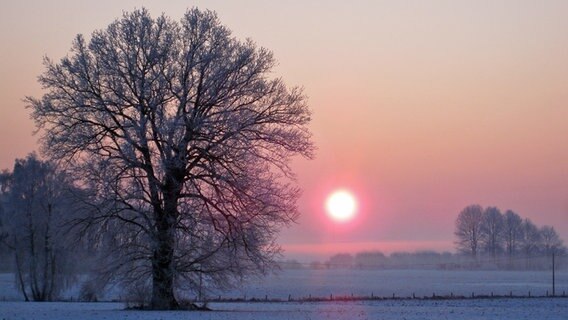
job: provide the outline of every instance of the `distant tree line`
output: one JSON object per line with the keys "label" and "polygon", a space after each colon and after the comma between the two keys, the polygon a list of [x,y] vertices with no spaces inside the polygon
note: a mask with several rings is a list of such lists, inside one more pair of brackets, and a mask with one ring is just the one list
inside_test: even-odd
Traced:
{"label": "distant tree line", "polygon": [[566,251],[563,241],[552,226],[537,227],[529,218],[523,218],[512,210],[508,210],[503,213],[496,207],[490,207],[484,208],[479,205],[470,205],[463,209],[457,217],[455,224],[456,248],[458,252],[470,257],[475,261],[487,260],[488,257],[500,267],[515,268],[538,268],[553,255],[564,255]]}
{"label": "distant tree line", "polygon": [[296,260],[288,260],[281,262],[282,269],[349,269],[437,269],[449,267],[447,263],[451,261],[456,255],[449,252],[445,252],[441,253],[432,251],[406,252],[394,252],[389,255],[383,253],[379,251],[365,251],[354,254],[346,253],[338,253],[333,255],[324,261],[313,261],[309,263],[302,263]]}
{"label": "distant tree line", "polygon": [[324,262],[316,261],[309,263],[301,263],[295,260],[289,260],[281,262],[281,267],[287,269],[309,268],[314,269],[335,269],[339,268],[358,269],[483,269],[546,270],[552,268],[552,255],[556,255],[555,265],[556,269],[568,269],[568,262],[567,249],[554,227],[546,225],[541,227],[536,226],[529,218],[523,218],[512,210],[508,210],[503,213],[496,207],[490,207],[484,208],[479,205],[469,205],[459,213],[455,223],[456,253],[446,252],[441,253],[433,251],[403,252],[395,252],[389,255],[376,251],[359,252],[354,255],[347,253],[337,253]]}
{"label": "distant tree line", "polygon": [[[337,253],[323,261],[302,262],[292,259],[281,261],[279,266],[283,269],[310,269],[317,270],[340,269],[371,270],[390,270],[394,269],[419,270],[471,270],[475,269],[494,270],[505,270],[509,269],[522,270],[549,270],[551,266],[551,257],[544,256],[532,257],[528,266],[524,258],[513,260],[513,264],[505,257],[499,257],[495,260],[489,256],[480,256],[475,259],[466,254],[460,253],[428,251],[406,252],[394,252],[390,254],[385,254],[379,251],[366,251],[353,254],[347,253]],[[568,257],[560,252],[556,259],[556,267],[559,271],[568,269]]]}

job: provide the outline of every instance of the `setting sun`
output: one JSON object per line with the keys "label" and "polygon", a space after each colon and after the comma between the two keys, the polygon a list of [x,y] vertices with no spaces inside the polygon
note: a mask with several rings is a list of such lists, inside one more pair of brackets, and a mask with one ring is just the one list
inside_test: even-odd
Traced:
{"label": "setting sun", "polygon": [[334,220],[340,222],[345,222],[350,220],[353,218],[357,208],[357,204],[355,198],[349,191],[343,190],[338,190],[330,194],[327,199],[325,204],[328,215]]}

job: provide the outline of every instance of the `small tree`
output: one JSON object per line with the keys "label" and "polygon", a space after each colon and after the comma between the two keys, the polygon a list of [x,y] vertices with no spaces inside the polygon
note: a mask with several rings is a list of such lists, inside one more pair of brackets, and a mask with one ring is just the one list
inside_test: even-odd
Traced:
{"label": "small tree", "polygon": [[178,306],[174,291],[175,287],[196,290],[196,281],[222,286],[251,273],[262,273],[271,268],[280,249],[274,240],[279,229],[295,220],[298,214],[295,204],[300,192],[290,181],[293,175],[289,167],[291,157],[297,155],[312,157],[313,147],[307,127],[311,116],[301,90],[287,88],[281,79],[271,79],[270,72],[275,63],[272,53],[249,40],[242,42],[235,39],[227,28],[221,25],[214,12],[190,9],[178,23],[162,15],[155,20],[143,9],[125,15],[104,29],[94,32],[89,42],[77,35],[69,56],[56,63],[46,59],[46,70],[39,80],[47,92],[41,99],[28,98],[36,123],[45,130],[44,149],[50,156],[66,160],[91,191],[94,210],[91,216],[82,220],[82,225],[98,228],[96,234],[107,234],[113,252],[107,255],[111,263],[106,270],[124,281],[143,277],[151,282],[151,307],[155,309],[174,309]]}
{"label": "small tree", "polygon": [[481,238],[481,229],[483,218],[483,208],[479,205],[470,205],[461,211],[456,220],[456,229],[455,234],[457,238],[456,244],[459,251],[470,255],[475,258],[477,257]]}
{"label": "small tree", "polygon": [[6,170],[2,170],[0,173],[0,272],[9,270],[9,268],[11,265],[11,253],[9,249],[6,245],[6,241],[10,231],[8,227],[7,204],[7,192],[11,179],[11,173]]}
{"label": "small tree", "polygon": [[522,218],[517,214],[511,210],[507,210],[504,216],[504,234],[506,251],[508,256],[511,257],[518,251],[518,247],[522,236]]}
{"label": "small tree", "polygon": [[559,236],[556,232],[554,228],[550,226],[544,226],[539,229],[541,243],[542,247],[542,251],[548,256],[552,255],[554,253],[558,253],[562,252],[564,248],[563,243]]}
{"label": "small tree", "polygon": [[13,172],[10,176],[10,183],[5,185],[2,191],[5,199],[4,220],[2,224],[4,231],[4,242],[13,252],[16,265],[16,275],[18,286],[27,302],[30,298],[36,301],[50,301],[56,298],[73,277],[72,267],[74,262],[68,234],[64,230],[63,225],[71,216],[76,209],[73,205],[72,196],[73,187],[66,175],[58,171],[52,163],[40,161],[33,154],[24,159],[16,160]]}
{"label": "small tree", "polygon": [[500,211],[497,207],[487,207],[483,213],[481,228],[481,239],[483,244],[486,251],[490,253],[494,260],[496,258],[498,253],[500,253],[502,249],[503,231],[504,222],[503,220],[503,216]]}
{"label": "small tree", "polygon": [[531,264],[531,260],[536,253],[538,253],[541,241],[541,236],[538,228],[530,219],[526,218],[522,224],[522,230],[521,247],[523,254],[525,257],[525,264],[526,268],[529,268]]}

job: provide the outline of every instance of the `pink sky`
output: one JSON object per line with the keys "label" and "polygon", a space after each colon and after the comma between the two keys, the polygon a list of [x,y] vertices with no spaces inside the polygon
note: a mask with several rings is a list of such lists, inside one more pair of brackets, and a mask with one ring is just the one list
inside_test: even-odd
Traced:
{"label": "pink sky", "polygon": [[[273,75],[283,77],[288,84],[303,86],[315,114],[311,126],[319,151],[314,161],[297,160],[294,165],[304,194],[299,204],[303,214],[297,225],[283,232],[280,241],[293,257],[312,252],[321,256],[336,251],[379,250],[453,250],[454,221],[460,209],[472,203],[514,210],[539,225],[552,225],[568,242],[568,1],[518,1],[352,1],[284,1],[276,2],[254,1],[103,1],[2,1],[0,7],[0,168],[11,168],[15,159],[37,149],[34,127],[21,100],[24,96],[42,94],[35,78],[42,72],[42,56],[60,59],[67,53],[74,35],[105,27],[123,11],[145,6],[155,15],[164,12],[177,20],[190,5],[216,10],[223,22],[240,38],[250,37],[259,45],[272,49],[279,63]],[[356,220],[343,226],[331,223],[323,211],[325,196],[338,187],[352,189],[359,199],[360,209]]]}

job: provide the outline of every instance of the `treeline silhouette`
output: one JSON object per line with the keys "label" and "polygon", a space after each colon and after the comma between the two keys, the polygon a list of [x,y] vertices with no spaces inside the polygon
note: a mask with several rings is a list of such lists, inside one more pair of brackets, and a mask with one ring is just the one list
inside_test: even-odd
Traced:
{"label": "treeline silhouette", "polygon": [[303,268],[320,269],[348,268],[357,269],[440,269],[447,270],[456,269],[475,270],[479,269],[492,270],[548,270],[552,268],[553,258],[556,269],[568,269],[568,259],[567,250],[553,226],[538,227],[529,218],[523,218],[512,210],[508,210],[503,213],[496,207],[490,207],[484,208],[479,205],[469,205],[459,213],[455,223],[456,253],[428,251],[406,252],[397,252],[387,255],[379,251],[360,252],[353,255],[348,253],[339,253],[332,256],[327,261],[315,261],[308,263],[304,263],[294,260],[281,261],[280,266],[285,269],[299,269]]}
{"label": "treeline silhouette", "polygon": [[[367,251],[354,254],[344,253],[338,253],[323,261],[302,262],[292,259],[281,261],[279,266],[283,269],[313,269],[317,270],[330,269],[378,270],[401,269],[454,270],[550,270],[552,266],[551,256],[546,255],[532,256],[528,265],[525,257],[518,257],[510,258],[502,256],[495,258],[485,256],[475,258],[461,253],[427,251],[409,252],[394,252],[388,255],[378,251]],[[555,266],[557,270],[568,270],[568,255],[558,253],[555,257]]]}
{"label": "treeline silhouette", "polygon": [[469,257],[476,267],[482,267],[490,263],[501,269],[542,269],[550,266],[553,255],[560,257],[565,255],[567,250],[553,226],[538,227],[529,218],[523,218],[512,210],[508,210],[503,213],[496,207],[483,207],[477,204],[465,207],[459,214],[455,223],[456,248],[457,252]]}

